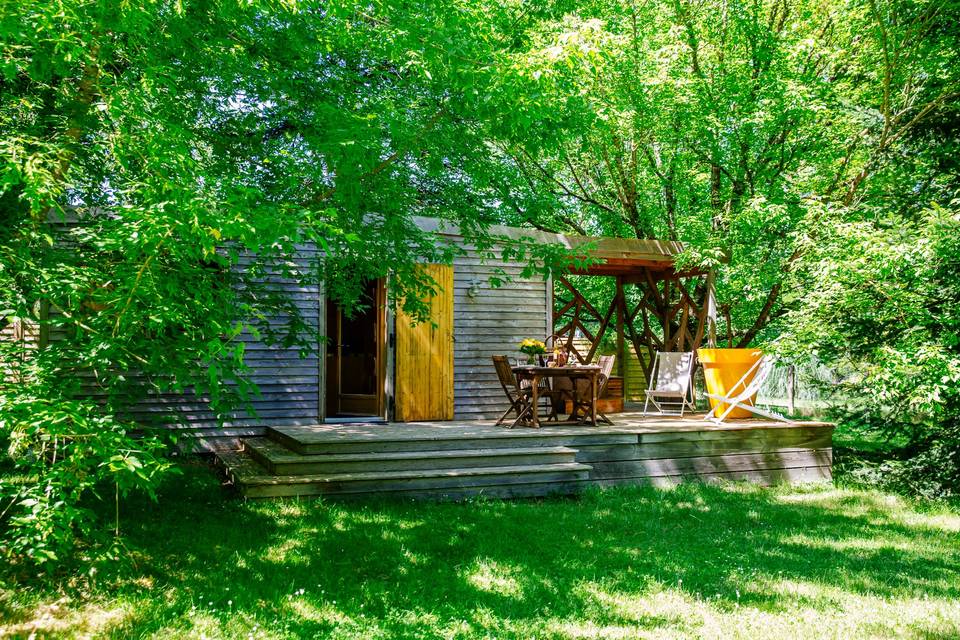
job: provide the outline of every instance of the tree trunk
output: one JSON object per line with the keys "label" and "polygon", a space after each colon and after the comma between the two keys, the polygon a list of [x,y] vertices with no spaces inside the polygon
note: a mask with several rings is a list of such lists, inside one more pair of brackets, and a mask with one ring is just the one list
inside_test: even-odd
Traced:
{"label": "tree trunk", "polygon": [[721,216],[722,210],[721,187],[721,171],[720,166],[716,163],[711,163],[710,172],[710,200],[713,211],[713,227],[715,231],[722,227],[722,220]]}

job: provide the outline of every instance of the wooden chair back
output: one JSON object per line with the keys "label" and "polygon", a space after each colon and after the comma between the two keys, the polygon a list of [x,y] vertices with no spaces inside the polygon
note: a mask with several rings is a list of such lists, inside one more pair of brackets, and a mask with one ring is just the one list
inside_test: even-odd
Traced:
{"label": "wooden chair back", "polygon": [[[607,384],[612,374],[615,363],[616,355],[607,355],[598,357],[597,364],[601,368],[597,383],[597,397],[600,398],[606,390]],[[588,380],[578,378],[575,391],[576,397],[579,401],[589,400],[590,396],[590,385]],[[558,382],[565,379],[558,379]]]}
{"label": "wooden chair back", "polygon": [[598,363],[601,369],[598,387],[598,397],[601,397],[606,389],[609,380],[612,374],[615,363],[616,356],[614,355],[599,356]]}
{"label": "wooden chair back", "polygon": [[503,355],[493,355],[492,359],[500,382],[506,395],[512,400],[516,397],[519,392],[519,385],[510,365],[508,357]]}

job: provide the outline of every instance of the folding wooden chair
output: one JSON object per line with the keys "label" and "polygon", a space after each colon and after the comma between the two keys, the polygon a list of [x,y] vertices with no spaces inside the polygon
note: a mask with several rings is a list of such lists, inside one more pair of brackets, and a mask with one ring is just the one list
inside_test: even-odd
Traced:
{"label": "folding wooden chair", "polygon": [[[692,384],[692,379],[694,368],[694,354],[690,352],[657,352],[651,372],[651,379],[652,385],[646,391],[646,397],[643,411],[643,415],[647,415],[649,404],[652,403],[660,415],[678,415],[682,417],[685,409],[696,410]],[[663,407],[679,405],[679,413],[665,411]]]}
{"label": "folding wooden chair", "polygon": [[510,404],[497,421],[496,426],[503,424],[511,412],[516,412],[516,418],[509,428],[516,426],[531,410],[529,389],[524,389],[513,372],[507,356],[495,354],[492,358],[498,378]]}
{"label": "folding wooden chair", "polygon": [[[590,412],[590,383],[586,380],[578,379],[575,391],[573,395],[573,412],[571,417],[577,416],[583,410],[582,421]],[[597,363],[601,369],[597,383],[597,400],[601,398],[606,389],[614,367],[616,357],[613,355],[599,356]],[[597,414],[598,420],[612,425],[612,421],[599,410]]]}
{"label": "folding wooden chair", "polygon": [[[772,371],[776,363],[774,358],[770,356],[762,356],[725,395],[706,393],[708,397],[718,402],[707,414],[705,419],[718,424],[722,423],[735,408],[740,408],[760,416],[789,423],[793,421],[771,410],[763,409],[755,405],[754,398]],[[726,409],[719,416],[717,409],[726,404]]]}

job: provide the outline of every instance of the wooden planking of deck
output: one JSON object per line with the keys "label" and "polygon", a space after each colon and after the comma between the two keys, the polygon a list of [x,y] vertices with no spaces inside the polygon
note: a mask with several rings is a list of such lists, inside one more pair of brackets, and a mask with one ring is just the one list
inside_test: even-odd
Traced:
{"label": "wooden planking of deck", "polygon": [[586,487],[625,484],[672,484],[683,481],[743,480],[763,484],[830,481],[832,477],[832,424],[817,422],[786,423],[761,420],[745,420],[719,425],[703,420],[703,414],[683,418],[644,416],[637,412],[618,414],[614,426],[549,425],[540,429],[496,427],[490,422],[468,421],[331,425],[279,426],[268,429],[265,437],[246,439],[245,452],[219,452],[218,457],[242,494],[249,497],[296,495],[358,496],[389,495],[439,499],[456,499],[479,495],[517,497],[575,493]]}

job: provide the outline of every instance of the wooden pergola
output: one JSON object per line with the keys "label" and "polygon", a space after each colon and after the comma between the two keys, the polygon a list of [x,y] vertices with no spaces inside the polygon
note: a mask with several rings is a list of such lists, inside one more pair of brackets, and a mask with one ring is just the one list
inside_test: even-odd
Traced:
{"label": "wooden pergola", "polygon": [[[654,355],[656,351],[695,351],[704,341],[714,346],[716,333],[716,307],[713,288],[713,271],[700,269],[678,270],[675,262],[685,247],[675,241],[572,235],[515,227],[493,226],[488,229],[492,237],[505,244],[518,241],[560,245],[572,256],[571,267],[565,274],[554,274],[553,315],[548,324],[573,356],[585,364],[593,360],[607,331],[615,330],[618,353],[622,354],[627,340],[632,345],[648,379]],[[568,275],[615,278],[615,295],[609,307],[600,312],[570,281]],[[423,231],[438,232],[446,228],[443,222],[430,218],[417,218],[417,224]],[[583,352],[575,343],[579,333],[591,346]],[[623,360],[620,356],[617,367],[622,375]]]}
{"label": "wooden pergola", "polygon": [[[674,262],[683,249],[679,242],[600,237],[564,236],[570,249],[584,248],[583,256],[591,259],[588,267],[571,268],[569,274],[615,278],[615,294],[608,308],[600,311],[564,276],[555,276],[554,308],[553,323],[555,335],[581,363],[592,362],[606,333],[615,330],[618,354],[623,354],[626,340],[631,343],[648,379],[656,351],[695,351],[706,340],[712,345],[715,341],[715,308],[712,271],[695,269],[678,271]],[[591,344],[586,353],[578,349],[574,339],[580,335]]]}

